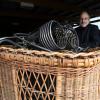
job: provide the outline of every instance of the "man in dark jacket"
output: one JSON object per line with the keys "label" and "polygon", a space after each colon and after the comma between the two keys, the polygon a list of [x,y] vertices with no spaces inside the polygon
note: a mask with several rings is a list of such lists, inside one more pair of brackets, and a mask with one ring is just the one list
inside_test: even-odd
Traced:
{"label": "man in dark jacket", "polygon": [[92,48],[96,47],[100,45],[100,37],[99,33],[100,35],[98,27],[95,25],[90,24],[90,17],[88,13],[86,12],[82,12],[80,16],[80,26],[79,27],[75,29],[78,35],[80,44],[80,47],[86,48],[87,47],[91,47]]}

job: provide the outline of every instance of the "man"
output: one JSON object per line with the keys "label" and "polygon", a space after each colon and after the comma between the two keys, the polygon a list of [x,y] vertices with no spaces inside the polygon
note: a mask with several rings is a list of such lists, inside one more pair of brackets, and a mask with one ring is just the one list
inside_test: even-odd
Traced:
{"label": "man", "polygon": [[75,29],[78,35],[80,44],[80,47],[87,48],[88,47],[92,48],[96,47],[100,45],[100,37],[99,33],[100,35],[98,27],[95,25],[90,24],[90,16],[87,11],[86,13],[85,11],[81,13],[80,18],[80,26],[79,27]]}

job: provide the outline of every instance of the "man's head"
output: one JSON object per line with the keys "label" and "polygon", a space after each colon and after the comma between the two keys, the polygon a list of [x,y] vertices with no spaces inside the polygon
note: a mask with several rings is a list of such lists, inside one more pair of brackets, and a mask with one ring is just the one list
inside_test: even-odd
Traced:
{"label": "man's head", "polygon": [[88,12],[85,11],[81,13],[80,16],[80,25],[83,27],[85,27],[89,24],[90,20],[90,14],[89,16]]}

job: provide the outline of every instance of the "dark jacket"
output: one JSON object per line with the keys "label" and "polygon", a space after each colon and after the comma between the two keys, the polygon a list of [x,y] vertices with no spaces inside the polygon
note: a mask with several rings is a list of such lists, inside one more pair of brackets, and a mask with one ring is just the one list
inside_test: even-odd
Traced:
{"label": "dark jacket", "polygon": [[75,29],[77,33],[78,34],[80,47],[86,48],[87,47],[96,47],[100,45],[100,35],[98,27],[95,25],[89,24],[88,26],[84,28],[84,27],[79,26],[79,27]]}

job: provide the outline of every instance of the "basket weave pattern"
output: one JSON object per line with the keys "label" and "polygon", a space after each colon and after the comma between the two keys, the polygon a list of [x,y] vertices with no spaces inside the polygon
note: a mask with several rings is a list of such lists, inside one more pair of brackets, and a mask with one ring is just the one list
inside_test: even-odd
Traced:
{"label": "basket weave pattern", "polygon": [[7,48],[5,47],[1,47],[0,50],[0,87],[1,89],[0,94],[3,100],[99,100],[100,98],[100,91],[99,87],[100,83],[100,52],[99,50],[94,52],[84,53],[74,54],[76,53],[71,53],[51,52],[51,53],[43,51],[27,50]]}

